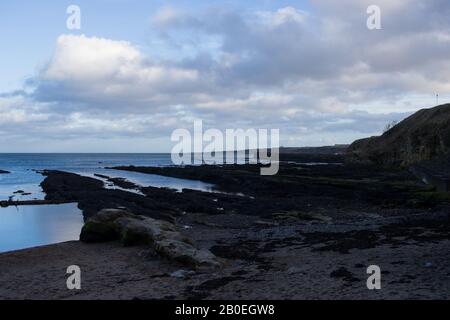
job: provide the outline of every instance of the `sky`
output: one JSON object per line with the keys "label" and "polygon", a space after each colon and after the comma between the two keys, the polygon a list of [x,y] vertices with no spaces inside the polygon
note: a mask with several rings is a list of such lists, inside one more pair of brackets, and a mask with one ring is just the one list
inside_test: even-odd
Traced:
{"label": "sky", "polygon": [[[192,131],[194,120],[203,120],[205,129],[279,129],[281,146],[314,146],[350,143],[356,139],[381,134],[387,123],[401,120],[417,110],[434,106],[439,92],[439,103],[450,102],[450,3],[446,0],[332,0],[276,1],[272,0],[220,1],[105,0],[73,1],[50,0],[32,1],[17,0],[0,2],[0,152],[169,152],[173,146],[170,137],[174,129],[185,128]],[[374,4],[381,9],[381,29],[370,30],[367,26],[367,7]],[[66,22],[70,15],[66,11],[71,4],[81,9],[81,29],[68,29]]]}

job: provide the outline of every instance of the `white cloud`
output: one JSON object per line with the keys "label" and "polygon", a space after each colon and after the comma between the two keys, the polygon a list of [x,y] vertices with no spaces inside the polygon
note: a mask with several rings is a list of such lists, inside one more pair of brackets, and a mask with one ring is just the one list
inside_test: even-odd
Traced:
{"label": "white cloud", "polygon": [[265,11],[256,13],[264,21],[268,24],[274,27],[282,25],[291,22],[298,24],[302,24],[305,23],[308,14],[304,11],[300,10],[290,6],[281,8],[274,12],[269,12]]}
{"label": "white cloud", "polygon": [[172,23],[177,20],[183,17],[184,15],[181,11],[174,8],[175,7],[165,6],[167,7],[160,8],[152,18],[152,21],[156,24],[162,26]]}
{"label": "white cloud", "polygon": [[128,70],[141,63],[142,59],[140,52],[129,43],[124,41],[115,41],[102,38],[70,35],[62,35],[57,40],[56,49],[53,57],[48,67],[44,71],[42,75],[42,80],[59,81],[95,81],[104,80],[113,77],[121,77]]}
{"label": "white cloud", "polygon": [[124,41],[117,41],[101,38],[71,35],[63,35],[58,38],[55,52],[50,62],[37,80],[38,85],[35,94],[36,98],[46,101],[69,101],[73,104],[78,102],[87,103],[89,108],[113,108],[113,103],[119,102],[142,106],[142,103],[163,101],[175,91],[179,93],[185,91],[189,92],[199,80],[199,74],[197,70],[161,64],[144,58],[139,49]]}
{"label": "white cloud", "polygon": [[34,105],[22,97],[0,97],[0,124],[3,130],[8,127],[16,126],[19,124],[27,124],[40,121],[45,121],[49,119],[49,114]]}

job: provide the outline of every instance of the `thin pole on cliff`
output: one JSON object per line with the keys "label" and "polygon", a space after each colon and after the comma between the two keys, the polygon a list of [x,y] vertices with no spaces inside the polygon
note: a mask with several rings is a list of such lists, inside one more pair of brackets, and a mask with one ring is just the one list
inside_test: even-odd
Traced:
{"label": "thin pole on cliff", "polygon": [[439,95],[437,92],[436,97],[436,105],[439,105]]}

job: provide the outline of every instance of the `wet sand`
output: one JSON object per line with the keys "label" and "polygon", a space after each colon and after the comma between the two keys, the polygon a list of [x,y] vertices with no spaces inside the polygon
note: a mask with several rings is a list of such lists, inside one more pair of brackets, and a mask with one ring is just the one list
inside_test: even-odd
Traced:
{"label": "wet sand", "polygon": [[[146,247],[125,248],[116,243],[96,244],[86,244],[79,242],[71,242],[8,253],[0,254],[0,299],[256,299],[450,299],[450,274],[448,266],[450,259],[450,241],[444,240],[422,244],[412,243],[399,246],[383,245],[368,249],[353,249],[347,254],[331,251],[315,251],[300,242],[275,246],[276,250],[259,253],[257,261],[232,258],[226,260],[225,267],[214,272],[193,272],[184,278],[179,278],[169,275],[185,267],[153,256]],[[382,290],[371,291],[366,288],[366,266],[377,263],[382,269]],[[82,290],[69,291],[66,287],[66,268],[74,263],[81,267]]]}

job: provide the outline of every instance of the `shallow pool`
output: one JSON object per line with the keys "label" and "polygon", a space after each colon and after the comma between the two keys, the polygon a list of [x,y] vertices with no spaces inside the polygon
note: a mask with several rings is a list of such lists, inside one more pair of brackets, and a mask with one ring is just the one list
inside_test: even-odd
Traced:
{"label": "shallow pool", "polygon": [[81,229],[83,225],[83,219],[81,211],[77,208],[77,204],[48,205],[26,206],[0,208],[0,252],[4,252],[45,245],[74,240],[78,240]]}

